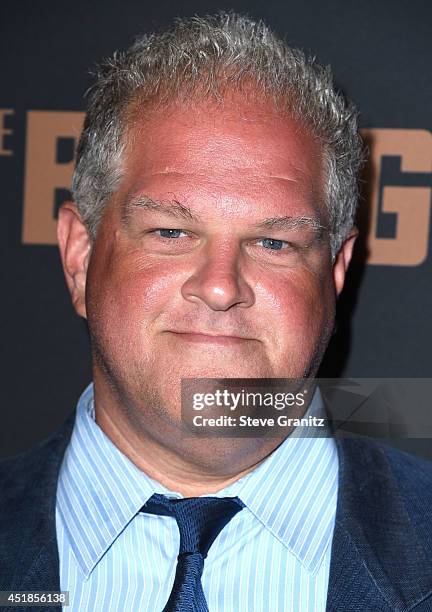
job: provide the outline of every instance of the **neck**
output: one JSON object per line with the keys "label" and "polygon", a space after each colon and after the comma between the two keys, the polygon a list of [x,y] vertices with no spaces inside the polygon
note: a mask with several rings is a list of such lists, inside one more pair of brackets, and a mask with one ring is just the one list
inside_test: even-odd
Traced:
{"label": "neck", "polygon": [[164,437],[164,441],[141,428],[137,430],[124,415],[124,411],[114,407],[110,402],[100,401],[100,395],[95,393],[96,422],[103,431],[119,450],[142,471],[169,490],[178,492],[185,497],[195,497],[218,492],[253,470],[272,453],[284,439],[278,438],[266,439],[260,438],[226,438],[182,439],[178,431],[170,436],[170,432]]}

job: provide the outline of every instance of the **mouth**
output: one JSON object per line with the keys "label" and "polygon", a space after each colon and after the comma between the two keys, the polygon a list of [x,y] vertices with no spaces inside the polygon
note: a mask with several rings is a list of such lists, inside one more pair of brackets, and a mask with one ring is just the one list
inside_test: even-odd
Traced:
{"label": "mouth", "polygon": [[182,332],[169,330],[169,333],[174,335],[180,340],[191,343],[210,344],[214,344],[224,346],[240,345],[249,342],[253,339],[239,336],[222,334],[218,334],[203,332]]}

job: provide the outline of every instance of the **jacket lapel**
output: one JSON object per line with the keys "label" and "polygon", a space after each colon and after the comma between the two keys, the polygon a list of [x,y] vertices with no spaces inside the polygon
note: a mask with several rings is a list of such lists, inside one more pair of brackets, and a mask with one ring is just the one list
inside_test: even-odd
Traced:
{"label": "jacket lapel", "polygon": [[[55,435],[34,450],[18,458],[4,461],[0,467],[0,479],[5,497],[5,502],[1,512],[1,521],[5,521],[0,546],[0,587],[5,590],[30,591],[60,591],[59,568],[59,559],[57,545],[55,515],[57,481],[62,459],[72,431],[74,419],[73,414]],[[17,611],[15,606],[11,611]],[[56,609],[50,606],[49,610]]]}
{"label": "jacket lapel", "polygon": [[[424,538],[420,536],[408,504],[416,505],[415,495],[402,495],[399,485],[403,480],[415,488],[414,468],[410,473],[403,466],[407,462],[400,462],[398,478],[389,461],[389,454],[385,447],[365,439],[341,439],[336,440],[338,447],[340,472],[338,501],[331,562],[327,604],[327,612],[339,610],[346,612],[362,609],[372,612],[407,611],[432,594],[432,556]],[[422,493],[417,490],[417,498]]]}

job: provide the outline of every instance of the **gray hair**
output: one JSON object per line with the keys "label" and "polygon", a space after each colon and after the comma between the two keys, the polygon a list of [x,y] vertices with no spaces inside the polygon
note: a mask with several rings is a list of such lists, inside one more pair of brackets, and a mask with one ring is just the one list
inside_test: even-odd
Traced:
{"label": "gray hair", "polygon": [[290,114],[307,127],[323,146],[327,186],[325,195],[330,225],[329,229],[331,250],[334,257],[353,226],[358,198],[358,174],[364,158],[363,146],[358,132],[356,108],[334,88],[330,67],[321,67],[314,58],[308,57],[300,50],[291,48],[263,23],[238,14],[221,12],[212,16],[177,19],[169,30],[140,36],[126,52],[117,52],[98,67],[97,82],[89,91],[89,103],[83,131],[78,147],[72,190],[79,211],[92,239],[95,238],[104,207],[115,191],[122,176],[122,156],[126,131],[133,122],[134,113],[130,109],[162,108],[175,101],[207,99],[223,100],[224,94],[252,84],[252,89],[270,100],[280,109]]}

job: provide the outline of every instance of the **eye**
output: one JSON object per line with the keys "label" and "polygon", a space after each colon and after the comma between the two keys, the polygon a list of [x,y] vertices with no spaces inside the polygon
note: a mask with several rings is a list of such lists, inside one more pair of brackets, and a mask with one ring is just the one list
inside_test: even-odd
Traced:
{"label": "eye", "polygon": [[281,250],[285,247],[285,248],[290,245],[286,241],[273,239],[269,238],[264,238],[259,241],[261,244],[262,242],[262,246],[267,249],[276,250]]}
{"label": "eye", "polygon": [[161,228],[153,231],[155,232],[155,233],[160,235],[162,238],[166,238],[170,239],[179,238],[181,234],[187,235],[186,234],[183,230],[177,229]]}

